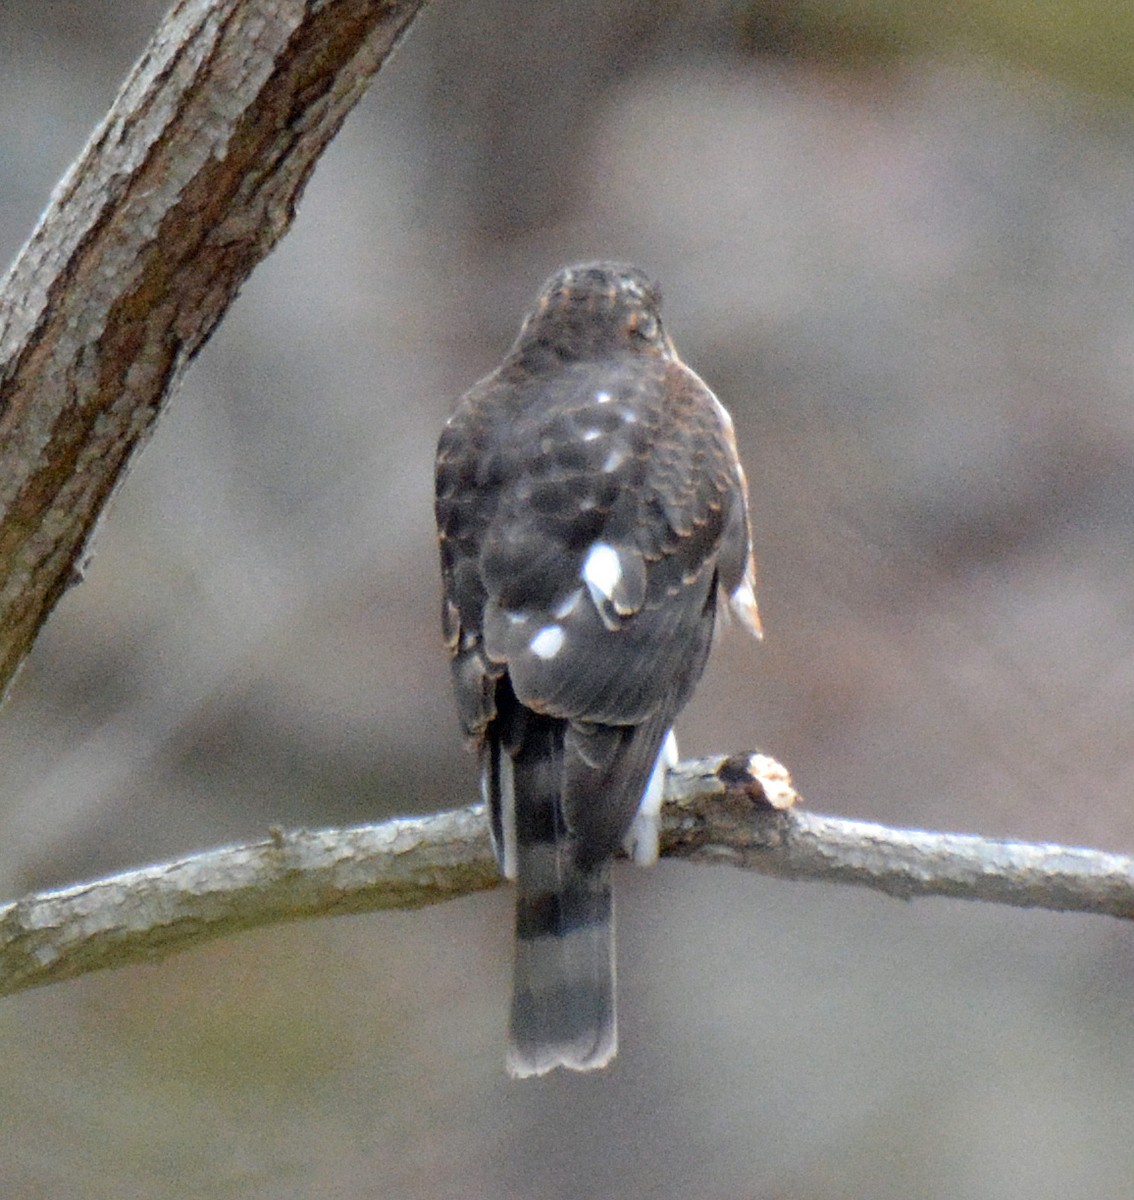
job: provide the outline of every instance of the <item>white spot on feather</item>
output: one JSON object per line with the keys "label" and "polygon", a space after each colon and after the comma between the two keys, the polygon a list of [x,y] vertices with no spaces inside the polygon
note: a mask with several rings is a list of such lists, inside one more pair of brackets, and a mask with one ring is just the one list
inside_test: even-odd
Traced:
{"label": "white spot on feather", "polygon": [[711,400],[719,420],[728,437],[735,445],[735,439],[734,424],[730,414],[715,395],[710,391]]}
{"label": "white spot on feather", "polygon": [[550,625],[542,628],[531,639],[529,645],[530,650],[540,659],[548,660],[554,657],[562,647],[565,639],[564,630],[560,625]]}
{"label": "white spot on feather", "polygon": [[503,844],[501,848],[502,869],[506,880],[515,881],[518,875],[517,842],[513,761],[510,755],[502,748],[497,751],[500,755],[499,768],[502,836]]}
{"label": "white spot on feather", "polygon": [[552,611],[553,615],[558,619],[564,619],[571,615],[575,610],[582,596],[582,588],[577,588],[566,596]]}
{"label": "white spot on feather", "polygon": [[599,597],[609,602],[623,575],[622,567],[617,551],[607,543],[597,542],[591,548],[583,564],[582,576],[597,604],[601,604]]}
{"label": "white spot on feather", "polygon": [[496,842],[494,826],[493,831],[494,846],[504,877],[514,882],[518,874],[515,808],[514,769],[512,758],[505,749],[497,745],[493,751],[493,762],[485,761],[481,772],[480,789],[482,801],[487,808],[492,806],[492,779],[495,771],[499,790],[497,798],[500,808],[500,843]]}
{"label": "white spot on feather", "polygon": [[729,608],[754,637],[763,640],[763,631],[754,590],[751,579],[746,575],[745,579],[729,596]]}
{"label": "white spot on feather", "polygon": [[582,435],[582,439],[584,442],[588,442],[601,438],[603,430],[596,428],[587,428]]}
{"label": "white spot on feather", "polygon": [[637,866],[650,866],[657,862],[660,851],[660,815],[667,771],[678,763],[677,743],[671,728],[661,748],[637,811],[623,842],[624,847]]}
{"label": "white spot on feather", "polygon": [[626,456],[624,451],[620,449],[614,449],[609,452],[602,466],[602,470],[609,473],[615,471],[624,461]]}
{"label": "white spot on feather", "polygon": [[595,393],[595,399],[597,403],[602,404],[610,403],[612,399],[612,395],[608,391],[602,390]]}

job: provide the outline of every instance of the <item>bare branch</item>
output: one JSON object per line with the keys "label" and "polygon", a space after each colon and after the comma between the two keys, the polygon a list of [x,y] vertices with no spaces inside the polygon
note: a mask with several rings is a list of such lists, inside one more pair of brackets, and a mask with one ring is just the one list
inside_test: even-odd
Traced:
{"label": "bare branch", "polygon": [[52,607],[79,572],[84,547],[110,494],[182,372],[215,327],[250,272],[290,226],[297,201],[317,159],[424,2],[416,0],[177,0],[85,150],[57,188],[34,233],[0,286],[0,695],[7,686]]}
{"label": "bare branch", "polygon": [[264,842],[207,851],[176,861],[119,873],[105,879],[31,897],[0,908],[0,995],[105,968],[154,959],[233,932],[306,917],[427,905],[494,886],[498,880],[482,809],[471,808],[418,819],[397,819],[377,825],[341,830],[277,833]]}
{"label": "bare branch", "polygon": [[[878,824],[812,814],[786,805],[783,794],[786,771],[773,760],[757,754],[748,758],[712,758],[682,764],[671,773],[667,786],[667,822],[662,851],[668,855],[737,866],[788,879],[862,885],[895,897],[942,896],[1056,911],[1090,913],[1128,919],[1134,917],[1134,857],[1084,848],[1008,841],[979,836],[896,829]],[[796,798],[788,783],[788,805]],[[752,782],[744,781],[746,763]]]}
{"label": "bare branch", "polygon": [[[24,899],[0,908],[0,994],[14,993],[99,969],[150,960],[238,931],[306,917],[429,905],[498,885],[483,810],[478,806],[418,819],[400,819],[360,828],[274,835],[262,843],[215,850]],[[1006,842],[971,836],[910,831],[812,814],[790,806],[796,798],[784,769],[763,755],[688,761],[670,773],[662,845],[665,856],[743,867],[786,878],[863,885],[897,896],[940,895],[1052,910],[1134,917],[1134,859],[1092,850]]]}

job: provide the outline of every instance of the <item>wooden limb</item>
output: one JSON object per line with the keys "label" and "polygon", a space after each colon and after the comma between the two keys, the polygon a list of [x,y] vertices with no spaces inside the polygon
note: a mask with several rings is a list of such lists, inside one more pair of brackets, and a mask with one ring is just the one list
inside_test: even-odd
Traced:
{"label": "wooden limb", "polygon": [[290,226],[300,195],[317,159],[421,7],[421,0],[177,0],[80,157],[57,187],[37,227],[0,286],[0,695],[4,692],[58,598],[80,576],[84,551],[105,504],[180,376],[226,311],[244,280]]}
{"label": "wooden limb", "polygon": [[[276,833],[263,842],[208,851],[173,862],[120,873],[102,880],[32,896],[0,908],[0,996],[106,968],[149,960],[240,931],[300,918],[428,905],[498,886],[483,808],[477,806],[422,818],[405,818],[354,829]],[[796,797],[784,768],[763,755],[686,761],[669,774],[663,818],[663,855],[700,862],[727,864],[795,880],[857,884],[905,898],[933,895],[1126,918],[1134,917],[1134,858],[1094,850],[998,841],[977,836],[919,832],[812,814],[793,806]]]}

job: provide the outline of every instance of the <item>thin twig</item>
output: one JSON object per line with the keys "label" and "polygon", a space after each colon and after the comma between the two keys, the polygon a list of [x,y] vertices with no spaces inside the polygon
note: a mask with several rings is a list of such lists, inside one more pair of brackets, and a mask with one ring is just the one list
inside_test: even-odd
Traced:
{"label": "thin twig", "polygon": [[[300,918],[430,905],[498,885],[483,810],[477,806],[422,818],[405,818],[353,829],[277,833],[260,843],[219,849],[26,898],[0,908],[0,994],[14,993],[100,969],[155,959],[231,933]],[[859,884],[896,896],[940,895],[1052,910],[1134,917],[1134,858],[1091,850],[1007,842],[974,836],[911,831],[809,813],[797,807],[787,774],[774,760],[755,755],[690,761],[677,767],[668,778],[662,849],[665,856],[732,865],[790,879]]]}

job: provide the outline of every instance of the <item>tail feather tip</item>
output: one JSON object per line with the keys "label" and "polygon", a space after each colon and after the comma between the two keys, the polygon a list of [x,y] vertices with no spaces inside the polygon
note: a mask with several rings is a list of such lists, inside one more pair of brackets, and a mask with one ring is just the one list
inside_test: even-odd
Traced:
{"label": "tail feather tip", "polygon": [[514,1041],[509,1043],[506,1058],[506,1069],[511,1078],[522,1079],[542,1076],[559,1067],[578,1072],[588,1072],[602,1069],[608,1066],[617,1055],[617,1037],[614,1029],[604,1031],[598,1041],[589,1041],[583,1046],[578,1041],[561,1044],[519,1045]]}

